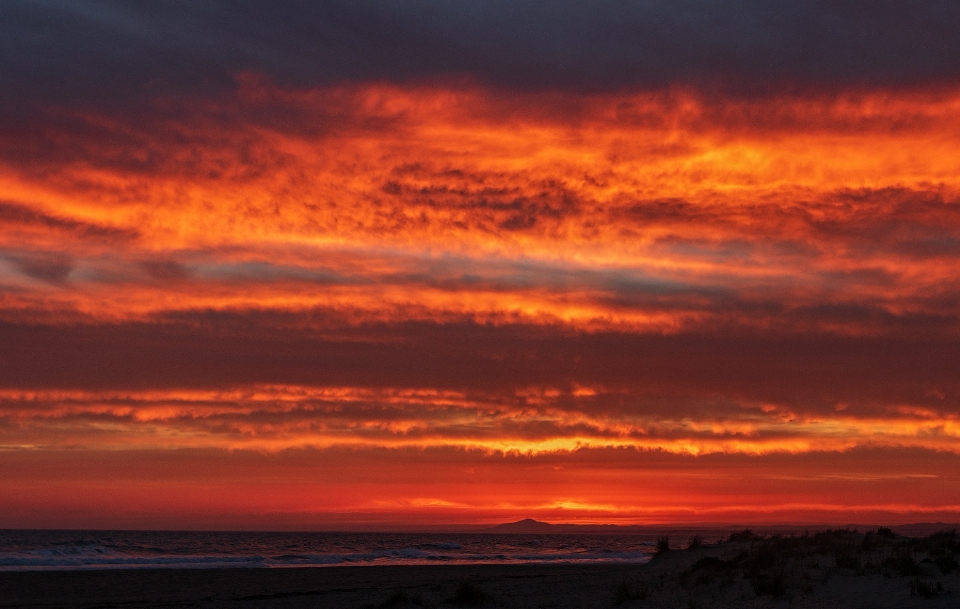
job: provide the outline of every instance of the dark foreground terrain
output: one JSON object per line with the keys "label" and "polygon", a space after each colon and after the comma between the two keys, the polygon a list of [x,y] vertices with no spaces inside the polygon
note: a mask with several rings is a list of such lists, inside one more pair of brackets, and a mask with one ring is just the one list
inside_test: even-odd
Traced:
{"label": "dark foreground terrain", "polygon": [[[504,565],[368,566],[286,569],[125,570],[0,573],[0,607],[45,607],[137,609],[142,607],[251,608],[343,607],[360,609],[474,607],[536,608],[641,607],[701,608],[722,607],[847,607],[851,608],[960,607],[960,538],[953,530],[918,539],[898,537],[886,528],[864,534],[844,529],[810,535],[763,538],[746,531],[734,534],[722,544],[704,545],[683,540],[688,549],[667,549],[647,565]],[[671,547],[664,539],[661,548]]]}

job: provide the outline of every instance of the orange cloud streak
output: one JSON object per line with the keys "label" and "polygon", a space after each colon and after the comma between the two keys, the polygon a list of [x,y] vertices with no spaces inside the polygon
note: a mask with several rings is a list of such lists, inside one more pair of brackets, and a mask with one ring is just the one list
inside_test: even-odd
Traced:
{"label": "orange cloud streak", "polygon": [[[107,319],[140,317],[171,310],[265,307],[294,310],[315,307],[354,311],[361,319],[462,316],[497,323],[510,319],[663,332],[722,321],[727,317],[688,296],[678,306],[663,295],[651,302],[618,305],[610,283],[636,283],[702,292],[733,287],[746,300],[774,299],[793,309],[816,303],[866,303],[894,316],[926,311],[929,291],[951,289],[960,268],[951,250],[935,251],[960,228],[956,205],[960,171],[960,138],[956,137],[960,93],[899,94],[872,92],[820,98],[709,102],[690,91],[583,99],[572,107],[551,96],[502,95],[483,90],[409,89],[376,85],[291,92],[244,75],[235,99],[186,104],[192,117],[139,127],[120,118],[83,116],[76,119],[113,137],[103,142],[84,142],[88,156],[64,159],[40,174],[8,164],[0,173],[0,188],[9,200],[43,219],[16,223],[0,244],[21,254],[1,268],[6,309],[56,308]],[[300,128],[264,124],[215,121],[244,107],[284,107],[298,117]],[[62,278],[34,271],[50,248],[67,255]],[[869,322],[826,324],[839,332],[876,332]],[[523,266],[554,276],[545,286],[516,275]],[[508,266],[494,273],[480,261],[500,260]],[[772,320],[740,317],[736,321],[761,324]]]}
{"label": "orange cloud streak", "polygon": [[[804,369],[827,349],[768,368],[769,352],[727,350],[737,362],[685,384],[619,369],[620,378],[524,379],[524,361],[548,370],[565,356],[574,372],[590,357],[615,364],[602,346],[626,338],[758,336],[771,341],[793,337],[847,341],[889,337],[948,342],[960,338],[960,90],[851,91],[842,94],[718,100],[690,89],[577,97],[498,91],[465,84],[408,86],[368,84],[292,91],[244,73],[232,95],[208,99],[158,99],[144,116],[105,116],[62,110],[60,127],[41,125],[33,138],[0,138],[0,332],[22,341],[0,355],[0,477],[10,494],[0,504],[22,524],[47,499],[95,513],[99,488],[121,495],[130,513],[195,504],[197,523],[237,501],[253,513],[423,515],[493,521],[518,512],[544,517],[613,521],[819,518],[842,513],[956,516],[955,478],[940,465],[960,455],[960,421],[949,361],[897,394],[883,395],[871,361],[827,387]],[[149,362],[183,376],[236,367],[227,381],[169,383],[79,378],[91,351],[117,352],[117,362],[149,349],[122,338],[166,330],[175,337],[235,338],[223,352],[203,352],[202,339]],[[349,380],[289,380],[297,355],[228,351],[277,336],[299,341],[300,355],[322,352],[319,373],[361,359]],[[196,486],[156,470],[122,475],[124,454],[159,460],[202,454],[193,465],[226,459],[227,482],[208,472]],[[916,468],[893,465],[899,497],[873,485],[888,473],[867,462],[875,455],[919,455]],[[244,491],[248,478],[267,485],[273,465],[296,454],[313,461],[276,482],[277,494]],[[571,338],[576,354],[517,346],[510,331]],[[463,326],[477,333],[422,342],[436,359],[406,360],[415,336]],[[718,364],[692,346],[673,354],[677,375]],[[44,487],[51,470],[78,455],[91,459],[54,490]],[[729,475],[730,490],[709,481],[711,459],[750,462]],[[428,383],[396,381],[424,360],[442,369]],[[743,387],[751,373],[763,369],[775,390],[785,376],[782,392]],[[623,343],[621,356],[646,348],[651,363],[665,343]],[[394,376],[380,373],[370,354],[391,349]],[[68,337],[90,347],[79,359],[59,358]],[[485,387],[453,377],[482,363]],[[865,492],[859,497],[836,483],[852,476]],[[759,491],[736,481],[762,471]],[[610,341],[598,347],[575,341],[600,334]],[[856,464],[836,472],[824,455]],[[859,383],[864,394],[855,400],[840,389]],[[407,469],[428,474],[392,484]],[[634,486],[669,486],[645,497]],[[786,478],[813,489],[801,498]],[[329,470],[334,477],[313,485],[310,477]],[[474,484],[460,481],[470,471],[482,471]],[[618,454],[610,468],[593,463]]]}
{"label": "orange cloud streak", "polygon": [[555,398],[528,403],[524,400],[506,400],[501,396],[471,396],[456,391],[256,386],[221,392],[131,392],[119,393],[7,391],[0,394],[0,417],[6,424],[0,435],[0,448],[61,448],[164,449],[207,448],[275,451],[298,448],[365,447],[369,448],[446,447],[486,453],[536,454],[617,448],[695,455],[718,453],[760,455],[779,453],[829,452],[868,447],[919,448],[960,454],[960,418],[953,414],[899,408],[885,416],[801,416],[774,409],[747,408],[710,419],[635,413],[590,413],[594,402],[569,403],[564,392],[557,391]]}

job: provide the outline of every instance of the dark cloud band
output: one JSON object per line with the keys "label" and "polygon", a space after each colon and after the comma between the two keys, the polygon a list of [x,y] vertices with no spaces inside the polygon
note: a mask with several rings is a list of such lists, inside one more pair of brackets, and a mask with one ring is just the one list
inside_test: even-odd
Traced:
{"label": "dark cloud band", "polygon": [[105,103],[158,91],[212,90],[230,84],[237,72],[258,71],[286,85],[311,86],[345,80],[405,80],[466,76],[489,84],[510,87],[590,90],[658,87],[670,82],[722,82],[753,91],[775,84],[832,86],[856,83],[888,85],[949,81],[960,73],[960,8],[955,2],[825,1],[806,2],[741,0],[721,3],[700,0],[635,2],[560,0],[547,3],[526,0],[472,2],[339,0],[319,2],[280,1],[267,4],[246,1],[194,3],[170,0],[154,2],[43,3],[11,0],[0,9],[0,71],[6,103],[33,98],[49,101]]}
{"label": "dark cloud band", "polygon": [[[722,410],[721,400],[780,403],[800,411],[832,411],[839,402],[869,410],[878,405],[908,403],[955,411],[960,390],[956,339],[850,338],[821,335],[786,337],[755,335],[684,335],[674,336],[563,332],[547,327],[411,323],[335,327],[333,321],[259,311],[242,314],[197,313],[163,322],[54,327],[26,324],[0,323],[0,338],[5,346],[0,356],[0,387],[113,389],[186,388],[228,388],[253,383],[324,386],[396,387],[430,387],[448,390],[514,393],[527,387],[601,386],[622,396],[606,406],[615,409],[696,408],[706,400]],[[305,330],[318,322],[322,329]]]}

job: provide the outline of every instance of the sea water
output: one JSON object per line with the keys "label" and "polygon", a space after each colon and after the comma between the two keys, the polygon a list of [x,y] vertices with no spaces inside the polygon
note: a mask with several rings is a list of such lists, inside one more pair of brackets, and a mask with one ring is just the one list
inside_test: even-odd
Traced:
{"label": "sea water", "polygon": [[244,532],[102,531],[0,530],[0,571],[168,568],[251,568],[324,567],[350,565],[496,564],[545,563],[641,563],[648,561],[654,551],[655,539],[644,535],[436,533]]}

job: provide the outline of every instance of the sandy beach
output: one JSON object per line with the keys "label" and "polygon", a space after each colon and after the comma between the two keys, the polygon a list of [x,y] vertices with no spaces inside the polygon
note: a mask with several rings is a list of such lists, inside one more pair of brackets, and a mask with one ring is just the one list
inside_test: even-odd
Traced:
{"label": "sandy beach", "polygon": [[[856,559],[846,559],[843,538],[806,538],[806,545],[791,538],[731,542],[684,550],[671,550],[645,565],[478,565],[378,566],[280,569],[122,570],[0,573],[0,607],[138,608],[145,607],[253,608],[341,607],[362,609],[457,607],[554,608],[564,609],[610,607],[638,608],[817,607],[859,608],[956,607],[960,604],[960,572],[929,559],[938,552],[928,544],[927,557],[914,546],[871,544],[871,536],[858,536]],[[833,554],[816,548],[834,547]]]}

